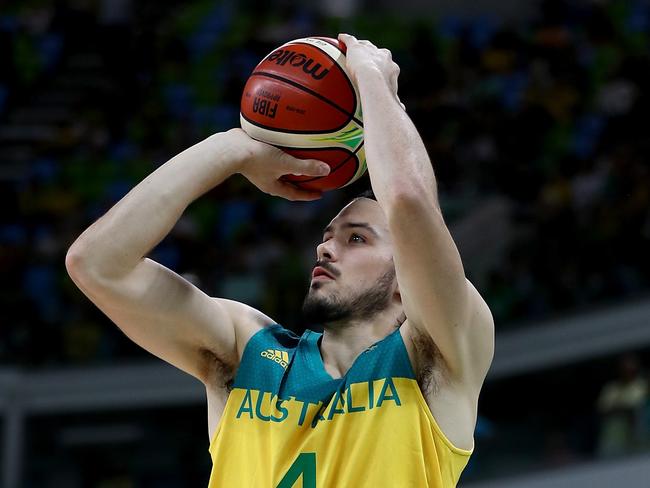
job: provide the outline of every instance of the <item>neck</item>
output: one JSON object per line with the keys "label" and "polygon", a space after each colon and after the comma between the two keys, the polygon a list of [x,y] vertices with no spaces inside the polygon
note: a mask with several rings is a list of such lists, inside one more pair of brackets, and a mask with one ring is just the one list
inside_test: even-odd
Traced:
{"label": "neck", "polygon": [[321,345],[321,353],[326,370],[333,378],[338,378],[344,375],[352,365],[357,356],[373,344],[381,340],[390,334],[404,322],[405,317],[401,309],[397,313],[391,309],[389,314],[380,314],[371,321],[354,321],[325,325]]}

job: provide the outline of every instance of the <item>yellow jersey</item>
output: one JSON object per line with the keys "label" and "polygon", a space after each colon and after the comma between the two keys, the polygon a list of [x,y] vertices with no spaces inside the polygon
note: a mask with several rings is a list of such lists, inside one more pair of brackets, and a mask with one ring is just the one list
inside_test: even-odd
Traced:
{"label": "yellow jersey", "polygon": [[417,382],[400,331],[396,330],[361,353],[343,377],[334,380],[325,369],[320,351],[321,334],[307,329],[300,337],[278,324],[273,324],[255,333],[246,346],[223,413],[209,447],[213,465],[208,488],[316,488],[409,487],[454,488],[473,451],[457,448],[443,434],[425,401]]}

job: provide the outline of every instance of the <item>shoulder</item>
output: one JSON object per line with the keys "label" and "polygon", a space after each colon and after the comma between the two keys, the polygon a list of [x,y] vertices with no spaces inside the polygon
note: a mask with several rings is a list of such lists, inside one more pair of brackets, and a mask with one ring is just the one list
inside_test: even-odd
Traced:
{"label": "shoulder", "polygon": [[234,300],[212,297],[212,300],[216,301],[225,309],[233,324],[237,349],[237,364],[241,361],[244,349],[252,337],[259,331],[277,323],[275,320],[252,306]]}

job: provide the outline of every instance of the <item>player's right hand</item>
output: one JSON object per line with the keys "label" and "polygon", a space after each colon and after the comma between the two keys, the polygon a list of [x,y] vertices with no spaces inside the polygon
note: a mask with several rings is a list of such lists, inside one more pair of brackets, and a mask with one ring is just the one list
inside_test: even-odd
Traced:
{"label": "player's right hand", "polygon": [[305,190],[299,188],[288,182],[279,180],[284,175],[291,174],[313,176],[326,176],[330,170],[330,166],[321,161],[310,159],[298,159],[271,145],[253,139],[241,129],[231,129],[238,139],[245,154],[238,172],[244,176],[259,189],[268,194],[281,197],[293,201],[299,200],[306,201],[322,198],[322,192]]}

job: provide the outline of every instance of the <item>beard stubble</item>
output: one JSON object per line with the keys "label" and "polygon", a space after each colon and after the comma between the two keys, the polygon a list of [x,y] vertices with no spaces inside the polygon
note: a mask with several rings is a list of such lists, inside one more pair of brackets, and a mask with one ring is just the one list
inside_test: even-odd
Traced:
{"label": "beard stubble", "polygon": [[311,285],[302,305],[302,319],[306,325],[316,324],[323,325],[327,323],[356,320],[361,319],[368,320],[387,308],[390,304],[392,283],[395,277],[395,269],[391,266],[377,281],[375,285],[350,298],[343,298],[336,292],[328,294],[318,294],[316,290],[323,287],[325,283],[317,282]]}

